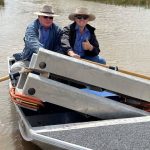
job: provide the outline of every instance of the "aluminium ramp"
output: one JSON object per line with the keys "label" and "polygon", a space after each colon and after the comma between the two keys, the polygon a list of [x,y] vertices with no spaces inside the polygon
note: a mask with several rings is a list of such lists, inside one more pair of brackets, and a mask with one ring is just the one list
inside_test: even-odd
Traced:
{"label": "aluminium ramp", "polygon": [[87,93],[77,88],[54,81],[41,76],[30,73],[29,73],[22,92],[27,95],[32,94],[29,92],[34,91],[31,96],[37,97],[42,100],[45,101],[64,107],[83,113],[103,119],[121,118],[132,117],[140,116],[145,115],[149,115],[149,113],[135,108],[115,101],[111,100],[107,98],[101,97]]}
{"label": "aluminium ramp", "polygon": [[147,101],[150,101],[150,80],[144,79],[119,72],[103,67],[87,62],[70,57],[57,53],[43,49],[40,49],[38,53],[36,61],[32,67],[36,69],[41,69],[45,71],[59,75],[65,77],[79,81],[92,85],[104,88],[108,90],[123,94],[129,96]]}

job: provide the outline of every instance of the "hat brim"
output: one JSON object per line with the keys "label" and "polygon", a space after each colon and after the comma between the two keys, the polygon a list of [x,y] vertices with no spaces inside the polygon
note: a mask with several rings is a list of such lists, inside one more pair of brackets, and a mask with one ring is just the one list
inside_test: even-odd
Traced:
{"label": "hat brim", "polygon": [[50,16],[53,17],[58,16],[60,15],[46,13],[38,12],[34,12],[35,15],[42,16]]}
{"label": "hat brim", "polygon": [[87,20],[91,21],[95,20],[96,16],[95,18],[95,15],[91,14],[82,14],[72,13],[67,17],[71,20],[74,21],[75,20],[75,16],[78,15],[88,15],[89,17],[89,19]]}

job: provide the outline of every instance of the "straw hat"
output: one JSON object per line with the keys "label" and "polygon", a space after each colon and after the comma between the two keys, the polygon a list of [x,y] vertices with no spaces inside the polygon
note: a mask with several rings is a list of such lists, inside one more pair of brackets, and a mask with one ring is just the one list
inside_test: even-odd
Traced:
{"label": "straw hat", "polygon": [[70,20],[74,21],[75,20],[75,16],[78,15],[88,15],[89,17],[89,21],[91,21],[95,20],[96,16],[95,18],[95,15],[90,13],[87,8],[81,7],[80,8],[76,8],[75,12],[70,14],[68,17]]}
{"label": "straw hat", "polygon": [[37,12],[33,13],[39,16],[50,16],[54,17],[55,16],[59,16],[55,14],[53,9],[52,6],[46,5],[45,4],[39,12]]}

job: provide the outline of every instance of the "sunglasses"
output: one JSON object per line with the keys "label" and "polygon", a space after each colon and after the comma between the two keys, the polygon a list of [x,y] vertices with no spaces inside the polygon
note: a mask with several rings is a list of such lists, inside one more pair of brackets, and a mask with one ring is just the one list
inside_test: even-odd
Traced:
{"label": "sunglasses", "polygon": [[49,19],[53,20],[53,17],[47,16],[43,16],[44,19]]}
{"label": "sunglasses", "polygon": [[78,15],[76,16],[75,17],[75,18],[80,19],[84,19],[85,20],[89,18],[89,16],[87,15]]}

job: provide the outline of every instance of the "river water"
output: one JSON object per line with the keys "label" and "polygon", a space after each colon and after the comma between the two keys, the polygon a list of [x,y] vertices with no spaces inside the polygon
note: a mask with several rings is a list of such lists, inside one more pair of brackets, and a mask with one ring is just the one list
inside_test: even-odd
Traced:
{"label": "river water", "polygon": [[[96,32],[97,37],[100,44],[101,51],[101,55],[107,60],[107,64],[110,65],[117,66],[122,69],[150,76],[150,9],[146,9],[141,7],[126,7],[111,5],[102,4],[97,2],[89,2],[81,0],[39,0],[5,0],[5,4],[4,7],[0,6],[0,70],[0,77],[7,75],[7,57],[13,54],[13,53],[21,51],[23,47],[23,38],[26,27],[29,22],[37,17],[32,13],[40,9],[41,4],[48,3],[54,6],[54,8],[60,16],[54,19],[62,27],[66,25],[70,22],[67,17],[69,13],[73,11],[76,7],[83,6],[88,7],[97,17],[95,21],[90,23],[97,29]],[[11,104],[8,90],[8,81],[0,83],[0,139],[0,150],[36,150],[40,149],[31,143],[26,142],[22,139],[19,133],[17,123],[17,118],[14,106]]]}

